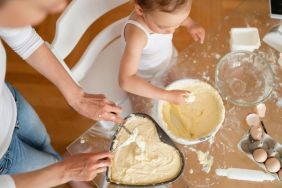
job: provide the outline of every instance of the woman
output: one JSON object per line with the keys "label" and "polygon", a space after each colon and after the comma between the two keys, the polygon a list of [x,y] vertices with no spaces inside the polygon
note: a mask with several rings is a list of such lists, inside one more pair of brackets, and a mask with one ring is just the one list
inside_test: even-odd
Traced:
{"label": "woman", "polygon": [[[35,112],[32,108],[15,88],[5,82],[6,62],[6,53],[0,41],[0,176],[0,185],[11,186],[17,185],[17,187],[40,187],[39,182],[47,187],[54,186],[72,180],[84,181],[93,178],[96,174],[105,170],[105,167],[110,165],[110,158],[112,154],[108,152],[97,154],[84,154],[73,157],[48,167],[45,167],[61,160],[60,155],[54,151],[50,143],[50,139],[43,125]],[[123,120],[119,117],[121,109],[102,95],[87,94],[78,86],[74,82],[40,37],[30,25],[35,25],[39,23],[50,13],[62,11],[66,4],[65,0],[0,0],[0,38],[2,39],[30,65],[57,86],[70,105],[79,113],[94,120],[110,120],[118,123]],[[43,167],[47,168],[26,174],[8,176],[4,174],[13,174],[32,171]]]}

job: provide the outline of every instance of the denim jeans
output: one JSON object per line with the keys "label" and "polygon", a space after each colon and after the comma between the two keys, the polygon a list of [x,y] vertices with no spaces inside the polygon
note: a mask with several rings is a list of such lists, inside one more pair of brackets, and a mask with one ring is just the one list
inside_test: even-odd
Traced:
{"label": "denim jeans", "polygon": [[4,155],[0,160],[0,174],[11,174],[31,171],[34,170],[45,167],[62,159],[60,155],[54,150],[50,143],[50,139],[48,134],[43,124],[34,110],[31,106],[16,89],[11,86],[12,85],[7,84],[9,88],[15,99],[17,107],[17,122],[15,127],[10,145],[7,151]]}

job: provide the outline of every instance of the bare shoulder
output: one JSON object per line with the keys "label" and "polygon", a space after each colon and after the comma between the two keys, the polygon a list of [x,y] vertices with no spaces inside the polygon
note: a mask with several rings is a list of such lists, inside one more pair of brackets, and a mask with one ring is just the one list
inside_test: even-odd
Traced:
{"label": "bare shoulder", "polygon": [[132,24],[127,24],[124,30],[124,37],[128,46],[141,47],[143,49],[146,45],[148,39],[146,34],[143,30]]}

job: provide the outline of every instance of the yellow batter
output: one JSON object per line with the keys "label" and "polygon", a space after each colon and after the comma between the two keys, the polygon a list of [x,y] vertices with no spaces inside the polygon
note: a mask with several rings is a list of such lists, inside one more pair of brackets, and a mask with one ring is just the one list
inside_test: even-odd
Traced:
{"label": "yellow batter", "polygon": [[206,136],[210,133],[220,124],[221,124],[224,118],[224,107],[222,101],[220,97],[217,93],[214,88],[207,84],[202,82],[198,82],[196,83],[184,88],[178,88],[192,92],[195,97],[195,101],[182,105],[174,105],[169,103],[165,103],[162,108],[162,117],[166,125],[167,130],[173,133],[176,137],[185,139],[192,140]]}
{"label": "yellow batter", "polygon": [[125,126],[134,133],[130,136],[122,129],[117,136],[114,146],[113,145],[115,155],[109,170],[109,176],[111,181],[129,185],[141,185],[161,183],[172,179],[177,176],[181,169],[182,163],[179,153],[176,149],[171,146],[160,141],[155,127],[153,123],[150,119],[137,116],[133,116],[127,120]]}

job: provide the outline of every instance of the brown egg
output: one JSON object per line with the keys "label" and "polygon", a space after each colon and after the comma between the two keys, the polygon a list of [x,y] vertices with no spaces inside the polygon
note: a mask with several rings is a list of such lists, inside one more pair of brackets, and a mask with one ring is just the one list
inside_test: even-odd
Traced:
{"label": "brown egg", "polygon": [[266,160],[265,165],[266,169],[270,172],[274,173],[278,172],[281,166],[279,160],[275,158],[270,158]]}
{"label": "brown egg", "polygon": [[253,156],[254,160],[260,163],[262,163],[266,161],[267,157],[267,153],[264,149],[260,148],[255,150],[254,149]]}
{"label": "brown egg", "polygon": [[278,173],[278,175],[281,181],[282,179],[282,169],[280,169]]}
{"label": "brown egg", "polygon": [[250,130],[250,134],[253,139],[256,140],[261,140],[263,135],[263,130],[261,126],[252,126]]}

